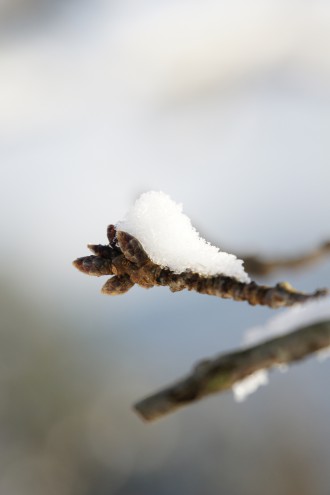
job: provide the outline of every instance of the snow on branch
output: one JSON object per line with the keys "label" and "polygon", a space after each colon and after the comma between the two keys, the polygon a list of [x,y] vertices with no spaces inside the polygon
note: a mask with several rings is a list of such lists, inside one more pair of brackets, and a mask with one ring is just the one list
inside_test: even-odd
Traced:
{"label": "snow on branch", "polygon": [[291,333],[277,337],[257,345],[230,353],[221,355],[215,359],[205,360],[195,366],[191,374],[174,384],[140,401],[134,406],[137,413],[146,421],[152,421],[212,394],[224,391],[236,387],[236,398],[239,400],[256,389],[259,385],[267,383],[267,377],[265,370],[287,365],[305,358],[314,353],[330,349],[330,320],[304,326]]}
{"label": "snow on branch", "polygon": [[178,274],[187,271],[195,272],[203,276],[213,276],[220,273],[229,277],[233,277],[242,282],[249,282],[250,280],[244,269],[242,260],[237,259],[235,255],[221,251],[203,239],[192,225],[191,220],[184,214],[182,205],[176,203],[167,195],[161,192],[150,191],[141,195],[127,214],[125,220],[117,223],[117,229],[128,233],[138,239],[151,261],[160,266]]}
{"label": "snow on branch", "polygon": [[330,357],[330,296],[322,299],[308,302],[303,305],[297,305],[270,319],[265,325],[253,328],[247,331],[244,338],[244,344],[249,346],[232,353],[223,355],[211,360],[206,360],[196,366],[191,375],[177,383],[137,403],[134,409],[146,420],[152,420],[171,412],[182,406],[211,394],[232,388],[235,399],[239,402],[255,391],[261,386],[268,384],[268,370],[287,370],[289,364],[314,354],[320,362]]}
{"label": "snow on branch", "polygon": [[247,302],[252,305],[264,305],[274,308],[289,306],[325,295],[327,291],[322,289],[310,294],[299,292],[286,282],[270,287],[251,282],[243,267],[243,262],[234,255],[223,252],[200,237],[190,220],[182,211],[182,206],[175,203],[164,193],[151,191],[142,195],[128,212],[124,221],[120,222],[116,228],[113,224],[108,227],[108,245],[89,245],[88,247],[95,254],[74,260],[74,266],[85,274],[97,276],[113,275],[101,289],[104,294],[113,295],[124,294],[136,284],[142,287],[168,286],[173,293],[185,289],[205,294]]}

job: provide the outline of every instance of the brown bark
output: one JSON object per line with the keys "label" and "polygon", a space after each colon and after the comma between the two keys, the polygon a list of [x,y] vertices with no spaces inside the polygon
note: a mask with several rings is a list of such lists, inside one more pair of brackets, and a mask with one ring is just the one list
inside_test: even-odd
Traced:
{"label": "brown bark", "polygon": [[137,413],[146,421],[152,421],[212,394],[222,392],[229,389],[237,382],[262,369],[269,369],[275,366],[290,364],[305,358],[314,353],[330,346],[330,321],[325,321],[312,324],[288,334],[267,341],[252,347],[221,355],[213,359],[203,361],[197,364],[190,375],[170,386],[138,402],[134,407]]}

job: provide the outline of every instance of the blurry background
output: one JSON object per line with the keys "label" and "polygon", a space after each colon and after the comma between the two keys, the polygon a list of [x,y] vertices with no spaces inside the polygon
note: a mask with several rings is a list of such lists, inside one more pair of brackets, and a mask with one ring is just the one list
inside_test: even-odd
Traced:
{"label": "blurry background", "polygon": [[[0,161],[1,165],[0,400],[0,493],[6,495],[200,494],[257,495],[328,495],[330,491],[329,360],[321,365],[312,360],[294,367],[288,374],[273,374],[270,384],[242,404],[235,404],[230,393],[213,397],[148,426],[142,423],[131,410],[132,403],[186,373],[196,361],[239,346],[245,329],[265,322],[274,311],[190,293],[171,294],[166,288],[146,291],[137,287],[121,298],[108,298],[99,293],[103,280],[85,277],[71,266],[71,260],[87,254],[87,242],[106,243],[106,226],[121,219],[138,194],[151,189],[162,190],[184,205],[184,209],[204,237],[235,252],[258,252],[266,256],[292,255],[311,248],[329,237],[330,129],[330,3],[326,1],[233,0],[212,1],[84,0],[0,0]],[[330,285],[330,260],[298,273],[276,272],[266,283],[289,279],[299,290],[309,290]]]}

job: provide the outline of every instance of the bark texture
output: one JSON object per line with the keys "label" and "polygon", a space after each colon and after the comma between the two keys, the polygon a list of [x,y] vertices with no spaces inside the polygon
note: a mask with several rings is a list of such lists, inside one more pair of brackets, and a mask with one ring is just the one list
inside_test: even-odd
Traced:
{"label": "bark texture", "polygon": [[273,308],[286,307],[325,295],[327,290],[321,289],[309,294],[298,291],[287,282],[279,283],[273,287],[257,284],[256,282],[244,283],[230,277],[220,274],[216,276],[206,277],[189,271],[177,274],[152,262],[137,239],[125,232],[118,231],[111,225],[108,230],[109,245],[87,245],[94,254],[90,256],[79,258],[73,262],[74,266],[82,272],[86,274],[95,276],[114,275],[114,277],[108,280],[102,289],[102,293],[110,295],[117,295],[124,294],[136,284],[145,288],[150,288],[156,286],[168,286],[172,292],[187,290],[237,301],[245,301],[252,305],[261,305]]}

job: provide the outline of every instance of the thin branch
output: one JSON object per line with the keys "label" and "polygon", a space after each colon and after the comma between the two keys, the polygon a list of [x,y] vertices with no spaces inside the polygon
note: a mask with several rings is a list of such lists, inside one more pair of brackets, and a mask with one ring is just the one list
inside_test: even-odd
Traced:
{"label": "thin branch", "polygon": [[323,243],[318,247],[310,251],[294,257],[288,258],[281,258],[270,260],[263,259],[263,258],[256,255],[246,255],[240,254],[237,257],[244,260],[244,265],[246,270],[250,275],[259,276],[265,276],[276,270],[283,269],[300,269],[311,265],[326,258],[326,257],[330,255],[330,241],[328,241]]}
{"label": "thin branch", "polygon": [[108,275],[115,275],[102,287],[102,293],[110,295],[117,295],[125,293],[136,284],[147,289],[156,286],[168,286],[173,293],[185,289],[203,294],[213,295],[221,298],[232,299],[236,301],[245,301],[252,305],[263,305],[272,308],[286,307],[325,295],[329,292],[325,289],[321,289],[309,294],[297,291],[287,282],[279,283],[273,287],[259,285],[255,282],[245,283],[233,278],[219,274],[215,276],[206,277],[189,271],[177,274],[152,262],[137,239],[125,232],[120,231],[114,232],[114,226],[109,226],[108,233],[110,244],[106,246],[98,245],[88,245],[94,255],[77,259],[73,262],[74,266],[85,274],[97,276]]}
{"label": "thin branch", "polygon": [[203,361],[195,367],[190,375],[178,382],[138,402],[134,407],[137,413],[146,421],[152,421],[172,412],[184,406],[199,400],[208,395],[228,390],[237,382],[262,369],[268,369],[278,365],[285,365],[303,359],[314,353],[330,346],[330,321],[323,321],[301,328],[291,333],[262,343],[253,347],[222,355],[214,359]]}

